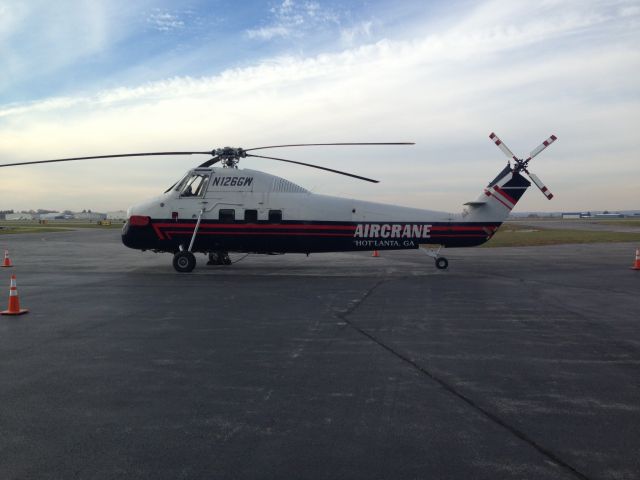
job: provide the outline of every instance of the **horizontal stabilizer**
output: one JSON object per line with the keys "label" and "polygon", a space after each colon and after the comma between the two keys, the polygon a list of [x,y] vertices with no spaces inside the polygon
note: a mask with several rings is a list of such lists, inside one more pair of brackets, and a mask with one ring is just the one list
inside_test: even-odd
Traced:
{"label": "horizontal stabilizer", "polygon": [[482,201],[474,201],[470,202],[466,202],[464,205],[476,207],[481,206],[486,204],[486,202]]}

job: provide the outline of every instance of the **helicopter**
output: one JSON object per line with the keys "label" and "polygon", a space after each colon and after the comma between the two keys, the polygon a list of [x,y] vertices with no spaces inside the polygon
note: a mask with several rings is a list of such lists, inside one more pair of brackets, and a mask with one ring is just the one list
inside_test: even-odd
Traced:
{"label": "helicopter", "polygon": [[379,181],[370,178],[313,164],[254,153],[261,150],[295,147],[396,145],[413,145],[413,142],[341,143],[317,143],[274,145],[246,149],[227,147],[204,151],[130,153],[33,161],[5,164],[0,167],[108,158],[177,155],[209,155],[209,159],[189,171],[161,195],[130,207],[121,233],[123,245],[136,250],[172,253],[174,270],[181,273],[191,272],[196,266],[195,252],[208,256],[207,265],[231,265],[229,252],[265,254],[303,253],[419,249],[422,245],[428,247],[422,250],[434,259],[436,268],[448,269],[448,260],[440,254],[441,248],[477,246],[489,241],[531,184],[521,173],[525,173],[549,200],[554,196],[537,176],[528,171],[529,162],[558,138],[553,134],[532,151],[526,159],[516,157],[494,132],[489,137],[508,158],[507,164],[483,190],[476,200],[465,203],[462,212],[455,214],[344,198],[313,193],[289,180],[260,171],[237,168],[241,159],[250,157],[273,160],[310,167],[374,183]]}

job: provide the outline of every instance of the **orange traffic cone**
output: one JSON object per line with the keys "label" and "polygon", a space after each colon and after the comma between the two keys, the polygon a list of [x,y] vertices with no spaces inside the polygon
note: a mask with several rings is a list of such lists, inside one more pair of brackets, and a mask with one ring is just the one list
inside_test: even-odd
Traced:
{"label": "orange traffic cone", "polygon": [[635,261],[633,266],[631,268],[634,270],[640,270],[640,248],[638,249],[636,249],[635,257]]}
{"label": "orange traffic cone", "polygon": [[8,250],[5,250],[4,258],[3,262],[1,266],[4,267],[11,267],[13,266],[11,260],[10,261]]}
{"label": "orange traffic cone", "polygon": [[378,250],[374,250],[372,256],[373,257],[378,257],[380,256]]}
{"label": "orange traffic cone", "polygon": [[1,310],[0,314],[5,315],[20,315],[28,313],[29,309],[21,309],[20,307],[16,284],[16,276],[12,274],[11,278],[10,289],[10,293],[8,306],[8,310],[2,311]]}

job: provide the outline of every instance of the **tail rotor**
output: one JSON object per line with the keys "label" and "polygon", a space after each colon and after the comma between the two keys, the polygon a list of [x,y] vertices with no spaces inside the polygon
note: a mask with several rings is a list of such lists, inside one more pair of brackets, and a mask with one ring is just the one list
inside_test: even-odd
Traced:
{"label": "tail rotor", "polygon": [[556,136],[552,135],[533,150],[530,152],[529,157],[525,159],[521,159],[515,156],[507,146],[499,139],[495,133],[491,133],[489,137],[500,149],[511,162],[512,159],[514,163],[512,167],[512,172],[525,172],[532,181],[540,190],[544,194],[547,199],[551,200],[553,195],[538,176],[528,171],[528,165],[531,160],[558,139]]}

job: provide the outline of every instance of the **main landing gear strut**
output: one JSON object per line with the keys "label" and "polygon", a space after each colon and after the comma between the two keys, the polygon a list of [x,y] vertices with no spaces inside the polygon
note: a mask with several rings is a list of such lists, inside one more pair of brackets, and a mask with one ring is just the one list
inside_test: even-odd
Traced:
{"label": "main landing gear strut", "polygon": [[196,236],[198,232],[203,214],[205,213],[205,206],[203,206],[199,213],[194,231],[191,238],[189,246],[185,249],[182,243],[179,247],[179,251],[174,254],[173,265],[175,270],[181,273],[189,273],[196,267],[196,260],[194,255],[192,252]]}
{"label": "main landing gear strut", "polygon": [[444,270],[448,268],[448,260],[444,257],[439,254],[441,247],[435,250],[428,248],[420,248],[425,254],[435,259],[435,267],[438,269]]}
{"label": "main landing gear strut", "polygon": [[[185,249],[183,244],[179,246],[179,251],[174,254],[173,263],[174,269],[181,273],[189,273],[196,267],[196,260],[194,254],[192,253],[195,239],[199,229],[202,217],[206,210],[203,206],[200,212],[188,248]],[[227,251],[220,250],[213,252],[209,252],[207,265],[231,265],[232,263]]]}

